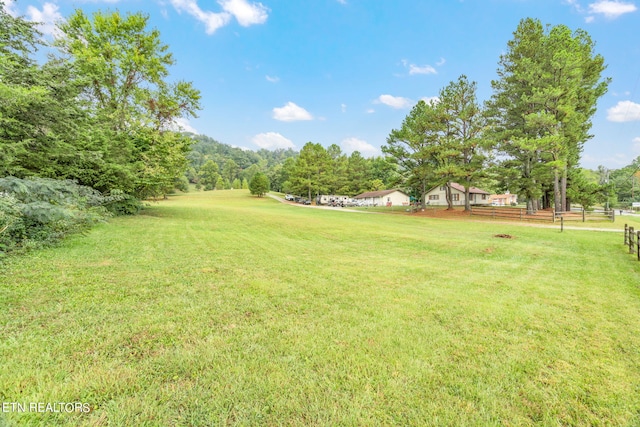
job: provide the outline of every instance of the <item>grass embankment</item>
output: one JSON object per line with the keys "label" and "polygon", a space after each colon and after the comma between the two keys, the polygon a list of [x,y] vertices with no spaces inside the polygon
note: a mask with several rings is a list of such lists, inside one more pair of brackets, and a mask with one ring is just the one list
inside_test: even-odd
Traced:
{"label": "grass embankment", "polygon": [[[0,400],[7,402],[87,402],[93,411],[75,414],[0,412],[9,425],[165,426],[172,425],[627,425],[640,424],[640,263],[626,253],[620,234],[524,227],[516,225],[450,221],[397,215],[369,215],[286,206],[268,198],[255,199],[242,190],[182,195],[152,207],[138,217],[118,218],[56,248],[37,252],[6,265],[0,287]],[[512,239],[496,238],[497,233],[511,235]]]}

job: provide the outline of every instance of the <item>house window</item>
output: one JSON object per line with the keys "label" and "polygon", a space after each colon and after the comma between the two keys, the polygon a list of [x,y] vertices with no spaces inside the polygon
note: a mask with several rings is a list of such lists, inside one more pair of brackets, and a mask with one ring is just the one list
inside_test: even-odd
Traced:
{"label": "house window", "polygon": [[440,186],[440,191],[445,191],[446,190],[446,186]]}
{"label": "house window", "polygon": [[429,200],[439,200],[439,195],[429,195]]}
{"label": "house window", "polygon": [[460,199],[460,195],[456,193],[457,194],[452,194],[452,201],[459,201]]}
{"label": "house window", "polygon": [[482,200],[486,200],[486,196],[487,198],[486,194],[482,194]]}

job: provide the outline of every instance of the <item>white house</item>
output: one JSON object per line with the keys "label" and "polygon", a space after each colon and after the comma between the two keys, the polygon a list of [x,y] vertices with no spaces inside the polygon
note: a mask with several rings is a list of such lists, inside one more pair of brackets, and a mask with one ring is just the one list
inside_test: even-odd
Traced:
{"label": "white house", "polygon": [[513,204],[517,204],[517,195],[508,193],[502,194],[494,194],[489,197],[489,201],[492,206],[509,206]]}
{"label": "white house", "polygon": [[367,192],[355,196],[354,199],[362,200],[364,204],[375,206],[408,206],[410,203],[410,196],[397,189],[389,189],[391,190],[386,190]]}
{"label": "white house", "polygon": [[[426,202],[430,205],[447,205],[446,192],[446,185],[436,186],[426,193]],[[470,204],[475,205],[489,205],[490,203],[489,199],[490,193],[472,186],[469,191]],[[457,183],[451,183],[452,203],[455,206],[465,206],[465,187]]]}

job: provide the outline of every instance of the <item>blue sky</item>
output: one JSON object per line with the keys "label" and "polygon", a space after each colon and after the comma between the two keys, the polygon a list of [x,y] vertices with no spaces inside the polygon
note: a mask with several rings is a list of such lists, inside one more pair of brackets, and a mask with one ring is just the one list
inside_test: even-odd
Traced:
{"label": "blue sky", "polygon": [[585,144],[581,166],[594,169],[600,164],[613,169],[627,165],[640,154],[640,11],[634,0],[269,0],[258,2],[244,0],[5,0],[5,8],[12,14],[42,23],[44,33],[54,32],[54,23],[80,8],[89,13],[96,10],[141,11],[150,16],[150,26],[157,28],[178,63],[171,70],[171,78],[190,81],[201,91],[203,108],[198,118],[182,122],[185,129],[204,134],[224,143],[249,149],[291,147],[299,150],[307,141],[339,145],[346,154],[358,149],[364,156],[378,155],[391,130],[399,127],[417,100],[435,97],[440,89],[463,74],[478,83],[478,97],[481,102],[491,97],[491,80],[496,78],[498,62],[522,17],[538,18],[545,24],[563,24],[573,29],[582,28],[590,34],[607,65],[605,76],[613,78],[608,92],[599,102],[592,129],[594,137]]}

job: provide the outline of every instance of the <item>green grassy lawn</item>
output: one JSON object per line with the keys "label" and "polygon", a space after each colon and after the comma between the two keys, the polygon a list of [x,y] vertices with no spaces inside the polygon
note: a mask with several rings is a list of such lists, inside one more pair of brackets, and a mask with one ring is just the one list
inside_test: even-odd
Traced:
{"label": "green grassy lawn", "polygon": [[640,425],[640,264],[625,250],[620,233],[549,229],[501,223],[444,220],[404,215],[361,214],[290,206],[240,190],[186,194],[156,204],[137,217],[117,218],[56,247],[11,260],[0,272],[0,402],[82,402],[90,404],[91,413],[0,412],[0,425],[125,426],[308,425],[480,425],[596,425],[618,426]]}

